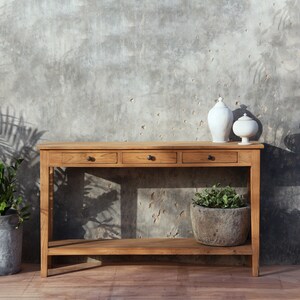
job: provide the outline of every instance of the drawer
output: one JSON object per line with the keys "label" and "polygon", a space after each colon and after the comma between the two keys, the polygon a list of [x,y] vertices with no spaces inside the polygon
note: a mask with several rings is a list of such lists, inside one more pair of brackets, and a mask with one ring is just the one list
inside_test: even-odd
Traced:
{"label": "drawer", "polygon": [[62,154],[62,163],[65,164],[116,164],[117,162],[117,153],[115,152],[66,152]]}
{"label": "drawer", "polygon": [[200,151],[198,152],[183,152],[182,157],[182,162],[185,163],[213,163],[237,163],[238,161],[238,152],[232,151],[225,151],[227,152],[219,151]]}
{"label": "drawer", "polygon": [[148,151],[150,152],[124,152],[123,155],[123,164],[176,164],[177,162],[177,153],[175,152],[154,152]]}

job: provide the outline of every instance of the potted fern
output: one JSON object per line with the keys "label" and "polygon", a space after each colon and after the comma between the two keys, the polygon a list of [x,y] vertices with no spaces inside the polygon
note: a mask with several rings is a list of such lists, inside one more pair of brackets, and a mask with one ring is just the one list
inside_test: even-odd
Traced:
{"label": "potted fern", "polygon": [[20,269],[21,265],[22,243],[22,225],[23,221],[29,218],[29,209],[28,205],[24,205],[23,200],[21,196],[16,196],[16,178],[18,169],[23,160],[21,159],[16,159],[10,166],[0,161],[0,275],[5,275],[17,273]]}
{"label": "potted fern", "polygon": [[205,189],[199,193],[195,193],[191,206],[191,216],[192,226],[195,238],[200,243],[212,246],[234,246],[243,244],[246,242],[250,228],[250,208],[247,204],[243,196],[238,194],[231,186],[221,187],[219,185],[214,185],[209,189]]}

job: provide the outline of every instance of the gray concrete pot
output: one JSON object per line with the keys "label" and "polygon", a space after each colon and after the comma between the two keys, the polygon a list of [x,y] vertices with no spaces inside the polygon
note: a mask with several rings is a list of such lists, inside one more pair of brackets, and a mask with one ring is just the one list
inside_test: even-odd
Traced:
{"label": "gray concrete pot", "polygon": [[21,224],[17,230],[16,228],[18,221],[18,216],[15,214],[10,214],[12,215],[0,216],[0,275],[7,275],[16,273],[20,271],[21,267],[22,243],[22,226]]}
{"label": "gray concrete pot", "polygon": [[246,242],[250,228],[250,206],[239,208],[228,209],[214,208],[208,208],[191,204],[190,211],[193,230],[195,238],[199,243],[212,246],[234,246],[243,244]]}

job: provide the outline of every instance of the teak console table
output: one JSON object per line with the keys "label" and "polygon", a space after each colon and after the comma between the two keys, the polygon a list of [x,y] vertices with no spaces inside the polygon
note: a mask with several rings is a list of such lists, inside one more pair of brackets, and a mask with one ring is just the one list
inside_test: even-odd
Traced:
{"label": "teak console table", "polygon": [[[106,143],[102,142],[88,143],[84,142],[72,143],[56,143],[52,142],[38,145],[40,152],[40,187],[41,247],[41,277],[47,277],[51,256],[60,255],[247,255],[252,257],[252,276],[259,276],[259,233],[260,211],[260,151],[264,146],[258,143],[245,146],[241,146],[233,142],[222,144],[207,142],[154,142],[138,143],[120,142]],[[212,247],[199,244],[192,238],[164,238],[140,239],[92,240],[62,240],[52,241],[53,215],[53,195],[54,167],[91,167],[95,168],[152,167],[248,167],[250,171],[249,176],[249,189],[251,208],[251,241],[244,245],[232,247]]]}

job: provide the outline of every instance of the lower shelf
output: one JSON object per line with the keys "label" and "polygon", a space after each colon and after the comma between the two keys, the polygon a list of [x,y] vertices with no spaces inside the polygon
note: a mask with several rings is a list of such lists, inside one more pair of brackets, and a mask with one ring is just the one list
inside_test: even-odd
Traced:
{"label": "lower shelf", "polygon": [[216,247],[206,246],[198,243],[192,238],[149,238],[145,239],[122,239],[100,240],[62,240],[49,242],[48,255],[119,255],[252,255],[252,248],[250,243],[239,246],[229,247]]}

